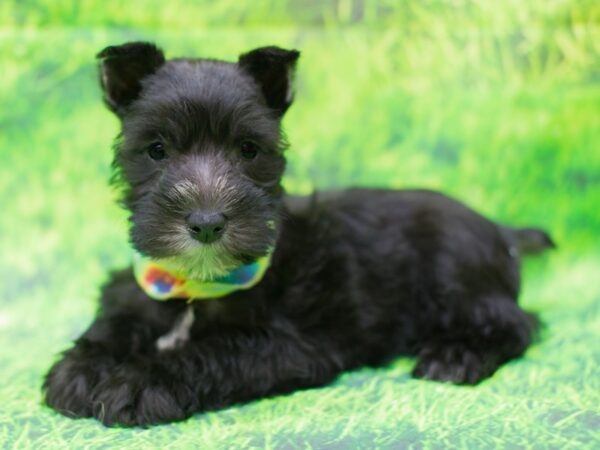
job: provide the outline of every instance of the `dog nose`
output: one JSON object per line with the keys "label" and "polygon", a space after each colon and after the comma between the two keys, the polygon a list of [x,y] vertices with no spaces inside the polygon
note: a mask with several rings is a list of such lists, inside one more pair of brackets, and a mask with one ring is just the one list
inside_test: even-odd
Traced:
{"label": "dog nose", "polygon": [[195,211],[189,215],[186,219],[189,231],[193,238],[205,244],[211,243],[219,239],[222,235],[224,231],[226,223],[226,218],[222,213],[216,212]]}

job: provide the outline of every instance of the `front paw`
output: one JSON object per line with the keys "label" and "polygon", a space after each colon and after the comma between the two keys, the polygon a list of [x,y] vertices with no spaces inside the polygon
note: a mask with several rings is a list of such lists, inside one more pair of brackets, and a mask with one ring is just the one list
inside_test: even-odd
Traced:
{"label": "front paw", "polygon": [[102,354],[101,349],[84,340],[80,340],[75,347],[64,353],[62,359],[55,363],[46,375],[43,387],[46,404],[60,413],[73,418],[82,417],[91,417],[92,411],[91,393],[93,389],[106,375],[115,362],[109,356]]}
{"label": "front paw", "polygon": [[458,384],[476,384],[493,373],[497,366],[492,358],[471,350],[465,346],[458,344],[448,344],[450,345],[438,347],[426,347],[420,352],[417,364],[413,371],[413,376],[420,378]]}
{"label": "front paw", "polygon": [[182,383],[178,383],[176,374],[170,373],[163,367],[147,362],[127,362],[116,368],[112,374],[95,387],[93,394],[93,415],[106,426],[145,426],[169,422],[179,421],[189,417],[195,408],[195,394]]}

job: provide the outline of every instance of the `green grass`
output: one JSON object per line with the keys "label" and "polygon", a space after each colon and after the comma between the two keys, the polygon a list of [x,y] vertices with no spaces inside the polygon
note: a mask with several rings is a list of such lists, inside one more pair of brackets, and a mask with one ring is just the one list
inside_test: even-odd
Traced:
{"label": "green grass", "polygon": [[[600,4],[590,0],[472,1],[468,0],[346,1],[305,2],[272,0],[200,2],[142,2],[42,0],[0,2],[0,376],[0,447],[15,448],[315,448],[595,448],[600,443],[600,193]],[[109,269],[126,265],[130,258],[123,212],[114,205],[114,194],[108,187],[111,141],[118,123],[100,104],[93,55],[104,46],[132,39],[151,39],[162,45],[168,54],[230,58],[257,45],[275,44],[302,49],[296,102],[284,120],[291,146],[286,186],[291,193],[345,185],[426,186],[453,194],[496,220],[507,223],[544,225],[553,233],[560,250],[526,264],[522,304],[540,314],[546,325],[542,338],[522,359],[512,362],[477,388],[458,387],[413,380],[408,375],[414,361],[402,358],[386,369],[357,371],[343,376],[333,385],[194,417],[185,423],[144,430],[106,429],[92,420],[69,420],[41,406],[39,386],[50,363],[92,321],[98,289]]]}

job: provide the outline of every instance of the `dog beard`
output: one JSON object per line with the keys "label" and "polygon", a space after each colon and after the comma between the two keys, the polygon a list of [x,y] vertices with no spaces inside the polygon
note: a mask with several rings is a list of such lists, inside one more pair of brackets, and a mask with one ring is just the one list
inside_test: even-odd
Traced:
{"label": "dog beard", "polygon": [[[191,238],[187,229],[184,225],[172,227],[169,233],[163,234],[159,239],[163,245],[167,245],[171,249],[172,255],[151,258],[158,263],[165,266],[189,279],[202,280],[210,280],[226,275],[235,269],[243,265],[248,264],[267,254],[272,247],[264,241],[260,248],[256,246],[257,242],[252,240],[248,242],[244,237],[248,238],[248,233],[239,233],[245,227],[237,227],[232,224],[232,230],[226,231],[221,240],[208,244],[203,244]],[[266,222],[262,232],[268,236],[268,241],[273,242],[276,235],[276,227],[274,219]],[[241,249],[246,248],[247,252]]]}
{"label": "dog beard", "polygon": [[164,264],[179,273],[184,274],[188,279],[203,280],[211,280],[219,277],[224,276],[242,264],[239,260],[228,253],[224,250],[222,245],[215,244],[203,245],[176,256],[162,258],[156,261]]}
{"label": "dog beard", "polygon": [[186,227],[182,226],[166,235],[163,235],[161,240],[172,248],[177,250],[174,255],[164,257],[154,258],[156,262],[171,268],[178,273],[185,275],[188,279],[209,280],[225,275],[242,264],[239,258],[233,255],[226,247],[223,239],[210,244],[202,244],[190,238]]}

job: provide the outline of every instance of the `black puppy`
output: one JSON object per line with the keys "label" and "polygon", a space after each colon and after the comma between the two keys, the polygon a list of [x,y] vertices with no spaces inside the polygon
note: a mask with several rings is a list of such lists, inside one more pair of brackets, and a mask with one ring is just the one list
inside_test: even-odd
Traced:
{"label": "black puppy", "polygon": [[122,131],[115,144],[115,182],[123,191],[122,203],[131,213],[131,241],[137,252],[135,268],[115,274],[103,290],[100,309],[94,323],[48,372],[44,385],[46,404],[72,417],[94,416],[107,425],[145,425],[184,419],[192,414],[266,396],[330,383],[343,371],[367,365],[382,365],[401,354],[416,355],[415,377],[472,385],[491,375],[502,363],[525,352],[536,329],[536,320],[517,306],[520,255],[553,246],[543,230],[500,227],[443,194],[420,190],[406,191],[355,189],[296,198],[285,196],[280,184],[285,165],[280,119],[292,102],[291,79],[299,53],[274,47],[259,48],[241,56],[237,63],[200,59],[165,59],[161,50],[146,42],[106,48],[99,54],[101,79],[107,105],[121,119]]}

